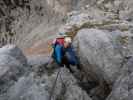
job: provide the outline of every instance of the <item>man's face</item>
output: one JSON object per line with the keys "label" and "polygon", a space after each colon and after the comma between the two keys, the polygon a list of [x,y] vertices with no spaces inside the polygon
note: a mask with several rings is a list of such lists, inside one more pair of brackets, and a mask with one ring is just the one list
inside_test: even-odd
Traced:
{"label": "man's face", "polygon": [[67,48],[70,46],[70,43],[66,42],[64,42],[64,47]]}

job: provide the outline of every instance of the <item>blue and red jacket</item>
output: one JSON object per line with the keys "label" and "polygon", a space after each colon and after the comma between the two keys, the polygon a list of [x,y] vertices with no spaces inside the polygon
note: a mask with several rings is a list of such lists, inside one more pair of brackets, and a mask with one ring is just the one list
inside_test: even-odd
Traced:
{"label": "blue and red jacket", "polygon": [[65,49],[66,48],[62,47],[64,46],[57,43],[56,45],[53,45],[54,50],[53,55],[53,57],[58,64],[61,65],[62,64],[62,60],[65,55],[67,59],[69,63],[69,64],[73,65],[77,65],[78,64],[78,60],[76,56],[74,51],[73,50],[71,46]]}
{"label": "blue and red jacket", "polygon": [[55,60],[59,65],[62,64],[62,60],[65,53],[64,51],[64,47],[62,45],[58,44],[56,44],[54,48],[53,57]]}

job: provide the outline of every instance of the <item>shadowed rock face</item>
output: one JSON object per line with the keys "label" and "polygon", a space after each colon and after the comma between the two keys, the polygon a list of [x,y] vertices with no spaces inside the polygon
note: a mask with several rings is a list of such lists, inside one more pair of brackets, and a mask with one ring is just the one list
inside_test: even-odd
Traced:
{"label": "shadowed rock face", "polygon": [[[33,41],[37,41],[44,38],[45,37],[50,36],[58,32],[58,29],[63,22],[67,19],[66,16],[67,12],[69,12],[73,10],[82,10],[86,9],[92,6],[94,10],[91,12],[99,12],[98,10],[99,10],[103,11],[104,13],[109,12],[115,13],[116,14],[118,19],[132,21],[132,4],[133,4],[132,0],[41,0],[37,2],[35,1],[37,0],[1,0],[0,3],[0,32],[1,34],[0,39],[1,43],[0,44],[3,45],[9,43],[15,43],[19,45],[21,47],[26,48],[34,44]],[[93,14],[93,17],[95,17],[95,14]]]}
{"label": "shadowed rock face", "polygon": [[112,92],[111,93],[107,99],[108,100],[131,100],[132,98],[132,93],[133,95],[132,89],[133,88],[131,88],[133,84],[132,77],[132,70],[130,70],[130,72],[129,73],[129,69],[131,69],[132,65],[133,64],[132,61],[133,61],[132,58],[128,61],[127,62],[122,69],[120,76],[118,78],[114,84],[113,89],[112,87]]}
{"label": "shadowed rock face", "polygon": [[[57,29],[62,22],[63,24],[63,19],[65,15],[68,11],[70,11],[77,5],[76,2],[75,1],[67,0],[64,1],[60,0],[59,1],[55,0],[41,0],[38,2],[35,1],[37,0],[1,0],[0,3],[0,34],[1,32],[0,37],[1,45],[4,45],[8,43],[15,43],[22,47],[26,47],[28,43],[30,46],[33,42],[34,41],[38,40],[43,37],[48,36],[52,34],[55,34],[57,31]],[[21,43],[24,42],[25,40],[25,43]],[[73,3],[74,1],[75,3]]]}
{"label": "shadowed rock face", "polygon": [[[44,23],[41,29],[45,27],[51,20],[54,24],[55,22],[56,21],[52,21],[53,16],[59,16],[55,14],[57,13],[55,12],[53,12],[52,8],[49,7],[46,1],[47,0],[42,0],[38,2],[35,1],[37,0],[5,0],[1,0],[0,6],[1,12],[1,26],[0,24],[1,35],[0,39],[2,43],[1,44],[3,45],[11,42],[12,43],[21,44],[21,42],[26,40],[28,39],[24,39],[34,28],[40,26],[40,25],[42,22]],[[33,37],[35,37],[36,33],[35,32],[31,34],[35,34],[35,35],[31,35],[31,36],[27,38],[29,38],[33,39]],[[50,30],[55,30],[54,28]],[[39,34],[43,34],[42,32]],[[23,44],[21,46],[25,44],[23,42]],[[56,20],[58,20],[57,17]],[[2,14],[3,12],[3,16]],[[55,20],[54,18],[53,20]]]}

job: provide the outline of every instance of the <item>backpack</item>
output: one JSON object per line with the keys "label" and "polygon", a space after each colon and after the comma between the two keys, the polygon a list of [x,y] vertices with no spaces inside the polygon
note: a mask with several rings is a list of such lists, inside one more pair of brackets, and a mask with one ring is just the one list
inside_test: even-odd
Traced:
{"label": "backpack", "polygon": [[57,38],[56,40],[56,44],[57,43],[60,45],[64,45],[64,38]]}
{"label": "backpack", "polygon": [[52,44],[53,50],[57,44],[62,45],[63,47],[64,42],[64,38],[57,38],[53,40]]}

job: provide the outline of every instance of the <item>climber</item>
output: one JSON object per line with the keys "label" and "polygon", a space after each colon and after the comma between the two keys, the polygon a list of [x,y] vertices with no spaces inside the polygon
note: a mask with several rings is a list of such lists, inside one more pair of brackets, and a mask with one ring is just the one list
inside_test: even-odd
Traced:
{"label": "climber", "polygon": [[75,53],[72,48],[72,44],[71,46],[72,41],[71,37],[66,36],[62,36],[60,37],[55,39],[52,44],[53,48],[54,48],[52,56],[58,65],[61,66],[65,65],[70,71],[72,74],[73,72],[73,71],[70,66],[71,65],[76,65],[79,70],[80,70],[80,68],[77,57],[76,57]]}

